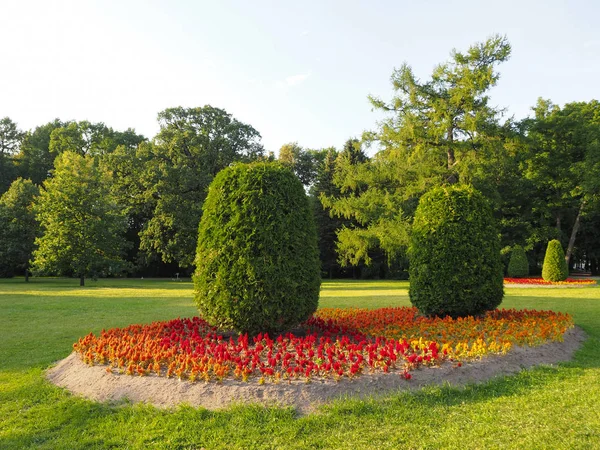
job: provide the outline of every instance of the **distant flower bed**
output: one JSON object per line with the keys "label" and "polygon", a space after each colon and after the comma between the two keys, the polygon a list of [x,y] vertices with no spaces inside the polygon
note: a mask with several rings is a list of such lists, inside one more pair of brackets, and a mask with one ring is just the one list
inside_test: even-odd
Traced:
{"label": "distant flower bed", "polygon": [[420,316],[414,307],[371,309],[321,309],[304,324],[301,337],[290,333],[271,337],[267,335],[225,337],[199,317],[103,330],[98,337],[91,333],[72,345],[88,365],[103,364],[108,372],[142,376],[155,375],[189,380],[218,381],[233,379],[244,381],[254,377],[261,383],[268,381],[326,379],[352,378],[364,373],[395,372],[406,379],[411,379],[410,371],[421,366],[433,366],[449,360],[460,366],[461,361],[480,357],[484,355],[505,353],[514,345],[537,345],[550,341],[560,341],[565,331],[574,325],[569,314],[529,310],[496,310],[477,318],[428,318]]}
{"label": "distant flower bed", "polygon": [[509,284],[539,285],[592,285],[596,284],[596,281],[591,279],[579,279],[567,278],[566,280],[558,282],[553,282],[547,281],[540,277],[530,277],[526,278],[504,278],[504,283]]}

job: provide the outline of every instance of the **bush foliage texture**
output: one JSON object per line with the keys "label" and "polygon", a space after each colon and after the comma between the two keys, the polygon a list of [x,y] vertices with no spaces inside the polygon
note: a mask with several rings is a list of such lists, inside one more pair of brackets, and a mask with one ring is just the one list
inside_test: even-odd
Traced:
{"label": "bush foliage texture", "polygon": [[548,244],[543,264],[542,274],[542,278],[547,281],[556,282],[565,280],[568,276],[568,267],[565,259],[565,255],[560,241],[556,240],[551,240]]}
{"label": "bush foliage texture", "polygon": [[218,174],[210,186],[199,228],[199,236],[196,259],[195,286],[195,301],[203,318],[215,326],[247,333],[272,332],[288,329],[307,319],[317,309],[320,286],[320,270],[316,230],[308,199],[301,182],[289,169],[277,163],[260,162],[251,164],[238,164],[225,169]]}
{"label": "bush foliage texture", "polygon": [[529,266],[527,257],[525,252],[523,248],[519,245],[515,245],[511,251],[510,260],[508,266],[507,275],[512,278],[528,277],[529,273]]}
{"label": "bush foliage texture", "polygon": [[434,189],[421,198],[415,216],[409,251],[410,261],[410,301],[425,315],[460,317],[479,314],[494,309],[501,303],[503,296],[503,268],[501,260],[499,236],[490,206],[482,194],[469,186],[447,186]]}

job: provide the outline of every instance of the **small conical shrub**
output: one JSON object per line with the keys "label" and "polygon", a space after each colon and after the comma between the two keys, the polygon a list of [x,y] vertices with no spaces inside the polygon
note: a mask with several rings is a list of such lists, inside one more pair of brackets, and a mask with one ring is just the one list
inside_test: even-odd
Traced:
{"label": "small conical shrub", "polygon": [[309,201],[302,184],[292,171],[278,163],[259,162],[251,164],[237,164],[221,171],[211,183],[203,209],[203,215],[200,223],[194,280],[196,303],[203,318],[215,326],[247,333],[274,332],[288,329],[307,319],[317,309],[320,289],[320,265],[315,224]]}
{"label": "small conical shrub", "polygon": [[519,245],[515,245],[511,252],[510,260],[508,266],[507,275],[512,278],[516,278],[525,277],[529,275],[529,267],[527,258],[524,249]]}
{"label": "small conical shrub", "polygon": [[480,314],[496,308],[503,299],[503,268],[500,252],[500,243],[497,226],[494,220],[490,206],[482,194],[469,186],[449,186],[434,189],[421,197],[414,219],[409,251],[410,263],[409,269],[410,283],[409,293],[411,302],[423,314],[428,315],[457,317]]}
{"label": "small conical shrub", "polygon": [[551,240],[548,244],[543,264],[542,277],[545,281],[556,282],[565,280],[568,276],[568,267],[565,259],[565,255],[561,243],[557,240]]}

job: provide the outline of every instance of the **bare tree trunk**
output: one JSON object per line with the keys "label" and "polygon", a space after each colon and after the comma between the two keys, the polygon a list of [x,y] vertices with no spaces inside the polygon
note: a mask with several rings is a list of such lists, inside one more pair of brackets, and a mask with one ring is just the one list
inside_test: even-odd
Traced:
{"label": "bare tree trunk", "polygon": [[27,268],[25,268],[25,282],[29,282],[29,269]]}
{"label": "bare tree trunk", "polygon": [[80,287],[83,287],[85,285],[84,276],[85,275],[81,275],[80,278]]}
{"label": "bare tree trunk", "polygon": [[586,204],[586,200],[582,200],[571,234],[565,256],[566,261],[568,266],[571,258],[577,233],[580,227],[580,220],[581,216]]}

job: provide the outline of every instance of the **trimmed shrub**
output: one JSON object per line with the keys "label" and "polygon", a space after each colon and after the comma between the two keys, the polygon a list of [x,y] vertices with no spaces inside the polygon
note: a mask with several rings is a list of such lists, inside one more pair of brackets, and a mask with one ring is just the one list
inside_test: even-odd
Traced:
{"label": "trimmed shrub", "polygon": [[565,255],[560,241],[555,239],[550,241],[548,244],[543,264],[542,273],[542,278],[547,281],[556,282],[565,280],[568,276],[568,267],[565,259]]}
{"label": "trimmed shrub", "polygon": [[525,252],[523,248],[519,245],[515,245],[512,249],[510,259],[508,266],[507,275],[512,278],[528,277],[529,273],[529,266],[527,257]]}
{"label": "trimmed shrub", "polygon": [[490,207],[483,195],[471,187],[454,185],[434,189],[421,197],[414,219],[409,250],[410,262],[410,284],[409,293],[411,302],[423,314],[427,315],[460,317],[480,314],[496,308],[503,299],[503,266],[501,260],[499,235]]}
{"label": "trimmed shrub", "polygon": [[277,163],[260,162],[249,164],[237,164],[221,171],[211,183],[203,209],[203,215],[200,223],[194,280],[195,290],[195,301],[203,318],[216,327],[254,334],[261,332],[275,332],[288,329],[309,318],[317,308],[320,288],[320,265],[315,224],[308,198],[300,181],[289,169]]}

